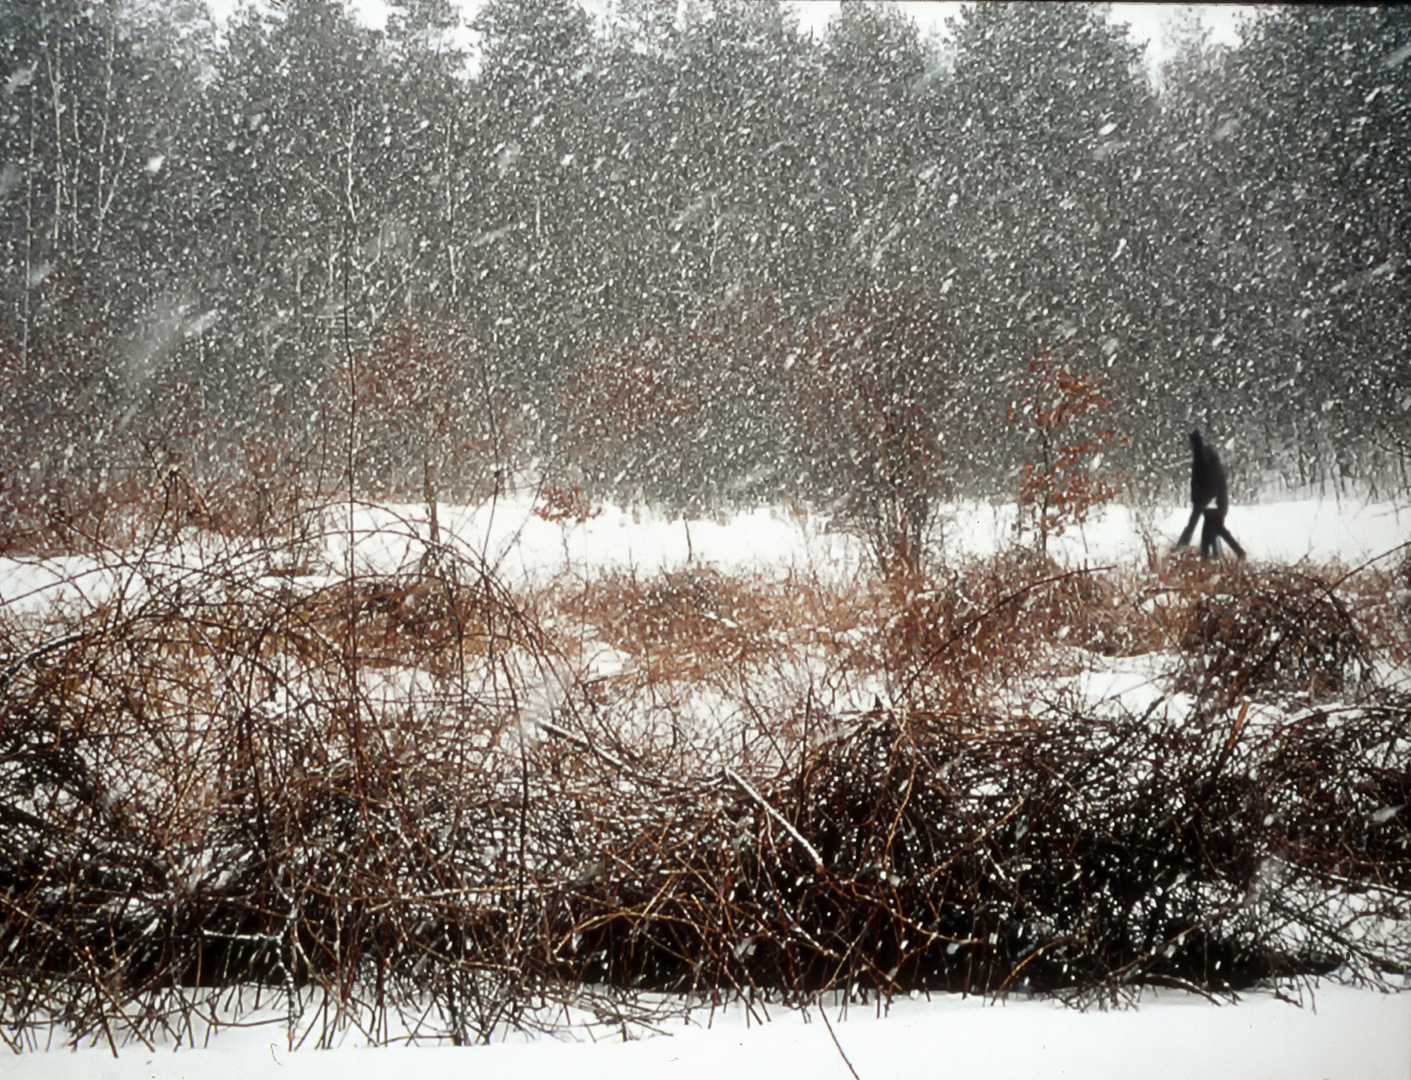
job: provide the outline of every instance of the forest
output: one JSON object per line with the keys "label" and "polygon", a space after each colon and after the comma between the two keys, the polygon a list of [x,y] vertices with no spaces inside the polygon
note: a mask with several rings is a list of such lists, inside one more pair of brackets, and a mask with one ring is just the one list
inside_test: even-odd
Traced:
{"label": "forest", "polygon": [[9,0],[0,11],[0,507],[9,546],[41,546],[59,530],[100,532],[113,507],[178,471],[210,513],[244,520],[339,490],[375,498],[471,500],[527,473],[569,491],[690,511],[790,500],[863,517],[883,498],[924,507],[947,497],[1015,499],[1038,426],[1024,421],[1035,367],[1073,373],[1104,403],[1085,420],[1108,476],[1128,499],[1174,498],[1183,482],[1185,433],[1198,425],[1224,450],[1239,499],[1274,490],[1397,492],[1408,485],[1411,17],[1405,8],[1291,7],[1263,11],[1234,48],[1211,45],[1192,21],[1175,56],[1155,73],[1100,5],[988,4],[960,8],[946,37],[922,36],[903,8],[847,3],[820,39],[802,34],[787,6],[727,0],[616,0],[587,12],[572,0],[491,0],[474,11],[475,55],[453,45],[463,12],[444,0],[407,0],[374,32],[334,0],[288,0],[217,22],[193,0]]}

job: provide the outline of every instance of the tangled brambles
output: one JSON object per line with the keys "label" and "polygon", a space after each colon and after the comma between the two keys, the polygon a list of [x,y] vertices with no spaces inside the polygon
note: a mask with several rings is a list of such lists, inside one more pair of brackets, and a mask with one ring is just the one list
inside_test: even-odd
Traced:
{"label": "tangled brambles", "polygon": [[[1411,881],[1406,822],[1384,812],[1411,797],[1411,776],[1403,749],[1397,768],[1382,768],[1383,754],[1405,736],[1411,715],[1403,709],[1305,717],[1292,730],[1249,720],[1238,731],[1132,718],[1113,724],[1077,716],[1016,719],[880,713],[855,721],[807,753],[786,773],[755,785],[732,776],[671,800],[660,818],[607,839],[588,876],[567,893],[557,926],[558,952],[577,978],[684,991],[775,991],[800,998],[824,989],[889,995],[918,989],[987,992],[1035,988],[1088,1000],[1110,1000],[1146,983],[1225,993],[1274,976],[1319,973],[1343,964],[1366,974],[1407,969],[1411,951],[1404,930],[1380,937]],[[1329,903],[1343,879],[1369,891]],[[1321,776],[1304,760],[1345,763]],[[1349,942],[1348,919],[1369,931]]]}
{"label": "tangled brambles", "polygon": [[1316,701],[1355,690],[1371,673],[1370,653],[1345,604],[1326,581],[1312,574],[1279,569],[1243,572],[1219,583],[1225,587],[1202,595],[1193,609],[1184,645],[1191,662],[1189,677],[1193,686],[1217,688],[1227,702],[1273,690],[1297,695]]}
{"label": "tangled brambles", "polygon": [[483,568],[449,558],[439,569],[303,589],[232,560],[194,570],[173,565],[54,626],[18,620],[6,625],[7,662],[0,677],[0,1012],[12,1046],[36,1025],[57,1021],[76,1033],[105,1033],[109,1039],[179,1032],[201,1005],[240,988],[278,987],[293,1017],[315,994],[331,1004],[335,1021],[386,1030],[405,1007],[439,1034],[461,1040],[488,1032],[524,1012],[537,966],[526,961],[527,885],[521,868],[529,853],[505,839],[523,819],[523,777],[513,773],[524,710],[544,680],[546,657],[540,635]]}
{"label": "tangled brambles", "polygon": [[[0,624],[0,1033],[16,1049],[53,1024],[80,1038],[192,1038],[196,1020],[214,1022],[248,999],[280,1002],[291,1025],[326,1041],[351,1025],[378,1042],[399,1035],[467,1041],[537,1024],[547,1004],[648,1021],[670,1005],[641,991],[804,999],[823,990],[883,999],[909,991],[1047,991],[1081,1003],[1120,1001],[1143,984],[1225,995],[1265,980],[1325,974],[1386,985],[1411,970],[1411,832],[1411,701],[1390,691],[1354,704],[1287,707],[1278,694],[1346,689],[1368,654],[1335,590],[1307,575],[1266,573],[1243,592],[1182,593],[1148,619],[1123,578],[1001,562],[903,593],[829,595],[815,582],[773,588],[708,572],[644,583],[618,578],[577,589],[580,625],[610,636],[620,674],[590,680],[486,567],[447,551],[409,572],[300,582],[236,559],[155,566],[90,602]],[[1061,677],[1043,650],[1102,655],[1104,640],[1151,640],[1195,611],[1202,677],[1140,711],[1059,694],[1002,707],[997,692],[1028,669],[1049,686]],[[702,683],[732,710],[718,737],[696,734],[678,713],[661,739],[631,724],[642,708],[674,710],[672,685]],[[861,713],[821,701],[855,670],[888,674],[913,703]],[[759,692],[803,672],[798,694]]]}

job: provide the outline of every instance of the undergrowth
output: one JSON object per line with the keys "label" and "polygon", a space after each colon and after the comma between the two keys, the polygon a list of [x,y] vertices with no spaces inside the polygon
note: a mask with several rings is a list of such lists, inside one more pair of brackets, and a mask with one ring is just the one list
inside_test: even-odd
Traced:
{"label": "undergrowth", "polygon": [[[1225,996],[1264,982],[1329,975],[1393,987],[1411,970],[1411,700],[1394,675],[1408,660],[1407,564],[1361,571],[1171,562],[1076,571],[1020,551],[918,574],[846,584],[818,575],[739,579],[702,567],[657,575],[613,574],[516,591],[463,550],[407,541],[401,565],[379,571],[311,562],[310,527],[192,552],[173,535],[89,560],[54,604],[7,606],[0,622],[0,1033],[18,1051],[55,1026],[75,1040],[184,1039],[255,1002],[278,1002],[291,1028],[317,1044],[352,1026],[377,1042],[400,1036],[465,1042],[541,1023],[546,1002],[647,1023],[665,1006],[642,991],[805,1001],[824,990],[880,999],[915,991],[1048,992],[1080,1004],[1119,1002],[1145,984]],[[1154,671],[1139,707],[1062,689],[1140,658]]]}

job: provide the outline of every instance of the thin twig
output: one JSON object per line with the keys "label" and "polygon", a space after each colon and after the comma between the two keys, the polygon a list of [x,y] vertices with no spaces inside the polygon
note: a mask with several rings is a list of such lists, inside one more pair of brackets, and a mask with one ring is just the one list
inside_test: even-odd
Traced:
{"label": "thin twig", "polygon": [[861,1080],[859,1075],[839,1041],[827,1014],[827,1008],[823,1004],[820,997],[819,1010],[829,1034],[842,1060],[855,1080]]}

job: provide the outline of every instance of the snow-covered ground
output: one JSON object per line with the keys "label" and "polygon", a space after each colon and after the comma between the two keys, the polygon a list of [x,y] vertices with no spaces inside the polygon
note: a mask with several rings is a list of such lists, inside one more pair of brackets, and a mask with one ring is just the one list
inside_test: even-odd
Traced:
{"label": "snow-covered ground", "polygon": [[[277,1023],[224,1031],[199,1050],[128,1046],[116,1060],[105,1048],[47,1051],[0,1059],[0,1076],[10,1080],[82,1080],[89,1077],[168,1078],[338,1077],[347,1080],[415,1073],[420,1080],[436,1077],[811,1077],[967,1077],[1108,1077],[1411,1078],[1411,999],[1325,983],[1294,1006],[1267,993],[1250,993],[1232,1007],[1177,993],[1145,993],[1136,1009],[1079,1013],[1047,1001],[943,998],[900,1001],[880,1019],[872,1007],[830,1008],[831,1030],[818,1013],[771,1008],[767,1024],[746,1017],[739,1007],[695,1013],[690,1023],[667,1034],[631,1040],[576,1037],[521,1039],[485,1048],[366,1048],[350,1035],[338,1050],[291,1052]],[[852,574],[863,563],[863,547],[820,519],[780,509],[739,514],[725,521],[689,521],[609,507],[585,523],[554,524],[535,515],[528,495],[482,508],[440,511],[441,528],[489,560],[510,583],[611,569],[669,570],[695,562],[729,572]],[[1228,524],[1255,560],[1338,562],[1352,568],[1411,539],[1411,511],[1391,505],[1307,500],[1235,508]],[[136,565],[117,560],[0,560],[0,606],[35,611],[56,599],[81,605],[142,585]],[[1093,564],[1138,560],[1168,550],[1186,518],[1183,508],[1135,513],[1119,506],[1057,542],[1061,558]],[[422,508],[362,510],[353,516],[359,564],[386,569],[416,560],[426,531]],[[948,560],[984,554],[1012,542],[1012,509],[959,505],[945,517],[942,536]],[[191,551],[166,553],[170,573],[200,566],[199,540]],[[330,572],[341,564],[344,534],[334,530],[326,555]]]}
{"label": "snow-covered ground", "polygon": [[943,998],[897,1002],[882,1019],[867,1007],[853,1007],[844,1017],[833,1007],[826,1025],[815,1008],[807,1017],[784,1009],[770,1010],[768,1023],[747,1022],[738,1006],[708,1015],[669,1033],[635,1040],[569,1041],[544,1038],[468,1048],[341,1047],[328,1051],[288,1051],[278,1027],[257,1027],[225,1032],[200,1050],[127,1048],[116,1061],[106,1049],[50,1052],[0,1059],[0,1074],[11,1080],[184,1080],[255,1080],[259,1078],[353,1080],[414,1075],[418,1080],[550,1077],[560,1080],[691,1078],[849,1080],[849,1065],[863,1079],[939,1077],[996,1080],[1060,1077],[1160,1080],[1399,1080],[1411,1076],[1411,994],[1388,995],[1329,985],[1305,995],[1302,1008],[1260,993],[1247,995],[1235,1006],[1218,1006],[1184,994],[1147,992],[1137,1009],[1078,1013],[1048,1001]]}
{"label": "snow-covered ground", "polygon": [[[858,541],[830,528],[827,520],[772,508],[740,513],[724,521],[684,521],[646,512],[607,507],[586,523],[561,525],[534,516],[531,499],[510,499],[494,506],[440,515],[450,530],[509,574],[542,575],[566,568],[673,569],[694,560],[726,572],[755,569],[809,569],[832,573],[853,573],[866,554]],[[1351,567],[1411,539],[1411,508],[1385,502],[1368,504],[1307,499],[1233,508],[1227,523],[1253,559],[1284,562],[1340,560]],[[1185,525],[1186,507],[1140,510],[1114,505],[1082,527],[1052,541],[1053,553],[1074,563],[1122,561],[1144,557],[1148,543],[1157,551],[1167,550]],[[1015,507],[972,503],[947,507],[940,520],[940,544],[948,559],[988,554],[1014,542]],[[423,510],[407,507],[397,516],[403,523],[424,517]]]}
{"label": "snow-covered ground", "polygon": [[[831,527],[829,519],[772,507],[742,512],[720,520],[685,520],[646,510],[605,506],[586,522],[552,522],[535,514],[532,492],[477,507],[439,509],[441,533],[487,561],[508,584],[541,581],[560,575],[626,569],[649,575],[694,564],[729,573],[805,572],[835,579],[856,575],[867,559],[861,541]],[[1253,560],[1285,563],[1338,561],[1351,568],[1411,540],[1411,508],[1395,504],[1308,499],[1235,507],[1228,524]],[[60,597],[81,605],[101,601],[118,589],[130,590],[156,566],[168,574],[199,566],[215,540],[196,538],[188,550],[144,554],[141,565],[122,554],[100,562],[72,557],[53,559],[0,559],[0,604],[12,610],[38,609]],[[1185,522],[1185,508],[1133,509],[1113,505],[1081,527],[1050,541],[1051,553],[1072,565],[1118,563],[1168,551]],[[387,570],[414,565],[425,549],[427,513],[423,506],[360,508],[351,515],[359,569]],[[1013,506],[962,504],[947,508],[939,522],[939,545],[949,561],[989,554],[1016,543]],[[328,515],[327,569],[345,566],[348,515],[339,508]]]}

